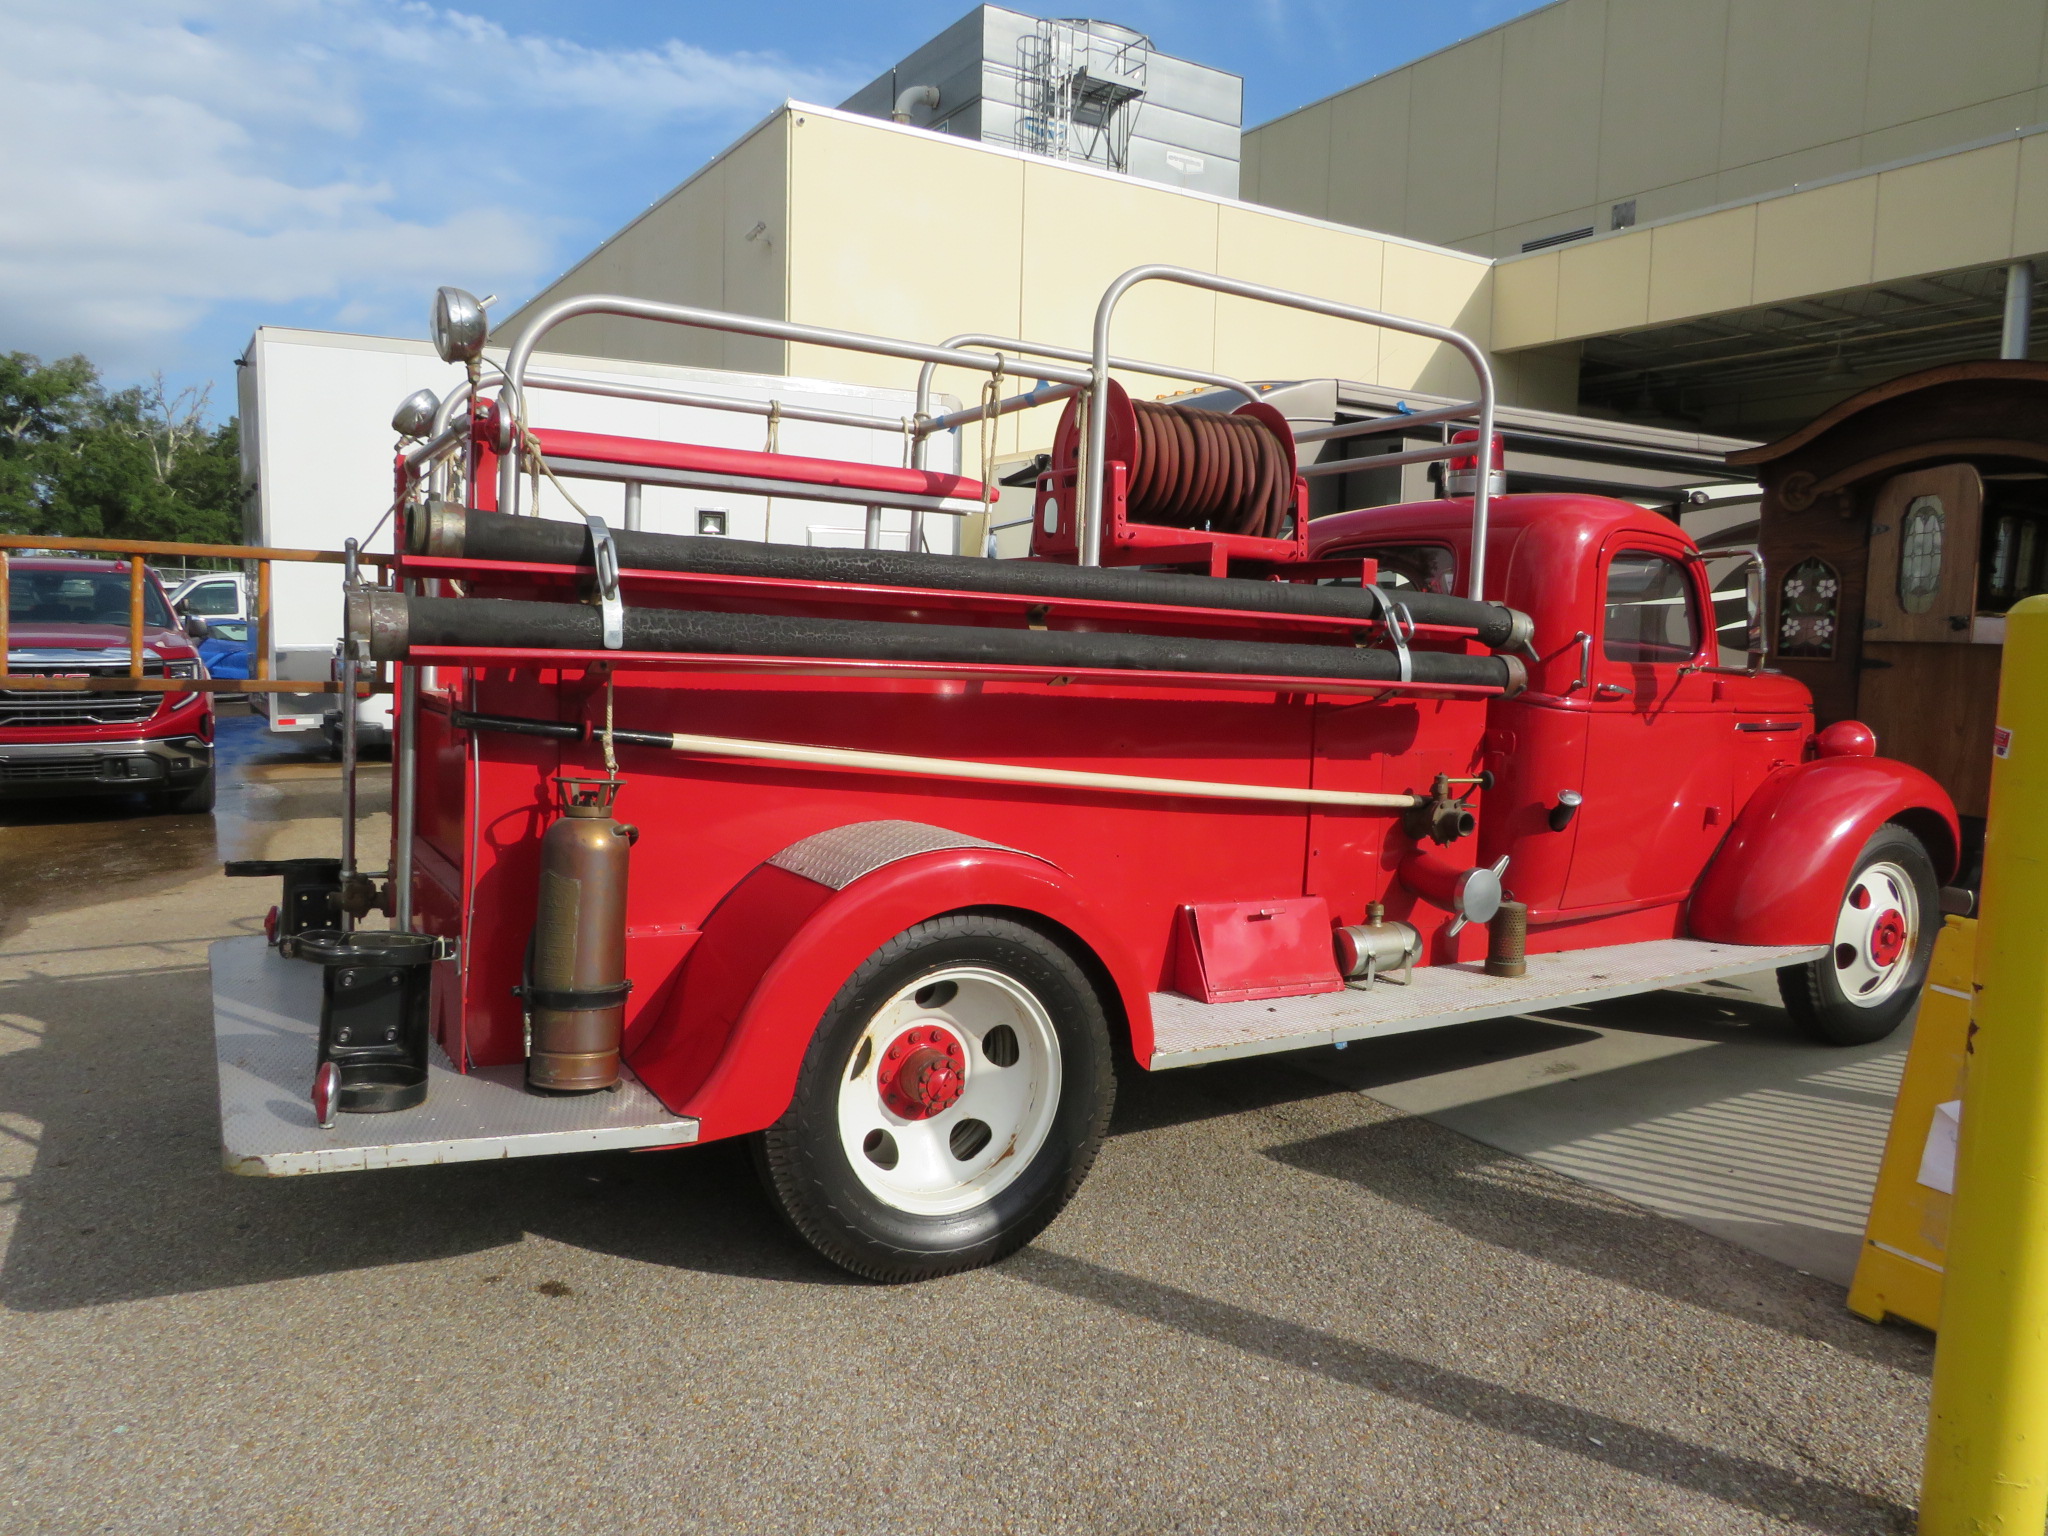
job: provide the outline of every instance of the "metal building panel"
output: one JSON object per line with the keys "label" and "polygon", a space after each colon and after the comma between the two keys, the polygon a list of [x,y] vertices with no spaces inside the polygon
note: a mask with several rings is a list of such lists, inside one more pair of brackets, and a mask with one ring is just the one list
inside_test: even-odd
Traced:
{"label": "metal building panel", "polygon": [[1177,111],[1165,105],[1146,100],[1139,104],[1133,135],[1134,142],[1144,140],[1183,147],[1205,155],[1237,162],[1241,153],[1241,135],[1236,125],[1219,123]]}
{"label": "metal building panel", "polygon": [[1146,101],[1237,129],[1242,124],[1242,79],[1233,73],[1154,51],[1147,60]]}

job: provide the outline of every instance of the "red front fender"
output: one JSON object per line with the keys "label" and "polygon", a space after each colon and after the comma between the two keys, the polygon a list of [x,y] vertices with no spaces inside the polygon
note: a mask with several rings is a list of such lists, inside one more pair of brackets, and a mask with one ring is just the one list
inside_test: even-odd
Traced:
{"label": "red front fender", "polygon": [[1952,877],[1960,839],[1956,815],[1948,794],[1928,775],[1903,763],[1883,758],[1830,757],[1780,769],[1759,785],[1696,886],[1687,914],[1691,936],[1708,941],[1748,945],[1823,944],[1832,941],[1839,903],[1856,858],[1871,835],[1887,821],[1901,821],[1922,839],[1941,879]]}
{"label": "red front fender", "polygon": [[1148,995],[1134,962],[1106,923],[1059,869],[1024,854],[983,847],[947,849],[892,862],[836,891],[771,863],[756,867],[714,911],[690,956],[676,1000],[663,1017],[629,1042],[629,1061],[642,1080],[671,1108],[700,1118],[702,1140],[748,1133],[773,1124],[790,1102],[801,1060],[821,1016],[848,977],[881,945],[918,922],[964,908],[1005,908],[1048,919],[1086,945],[1107,972],[1123,1008],[1138,1061],[1150,1059],[1151,1027]]}

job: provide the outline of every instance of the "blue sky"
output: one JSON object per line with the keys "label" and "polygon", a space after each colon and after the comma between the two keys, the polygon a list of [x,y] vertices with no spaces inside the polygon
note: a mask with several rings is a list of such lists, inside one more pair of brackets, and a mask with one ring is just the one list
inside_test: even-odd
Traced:
{"label": "blue sky", "polygon": [[[789,96],[832,105],[968,10],[967,0],[753,0],[722,4],[636,0],[482,0],[460,7],[410,0],[0,0],[0,335],[0,351],[89,355],[117,385],[163,371],[175,385],[216,381],[217,405],[232,402],[232,359],[262,322],[421,336],[431,290],[443,281],[522,300]],[[1150,33],[1159,48],[1244,75],[1247,125],[1263,121],[1535,7],[1532,0],[1110,0],[1099,12]]]}

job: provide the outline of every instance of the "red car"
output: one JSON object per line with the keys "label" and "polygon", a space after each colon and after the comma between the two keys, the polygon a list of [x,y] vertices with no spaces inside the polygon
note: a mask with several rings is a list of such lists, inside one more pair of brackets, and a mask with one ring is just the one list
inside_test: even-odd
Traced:
{"label": "red car", "polygon": [[[181,813],[206,813],[214,806],[214,713],[210,693],[0,691],[0,798],[144,792],[158,809]],[[9,561],[7,671],[11,675],[122,676],[128,672],[129,567],[127,561],[23,556]],[[146,676],[199,678],[206,675],[193,639],[180,627],[155,572],[145,570],[143,636]]]}

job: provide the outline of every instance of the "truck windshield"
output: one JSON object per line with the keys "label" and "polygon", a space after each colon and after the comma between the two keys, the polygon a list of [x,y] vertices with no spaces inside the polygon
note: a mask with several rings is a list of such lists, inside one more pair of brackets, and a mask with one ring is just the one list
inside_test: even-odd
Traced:
{"label": "truck windshield", "polygon": [[[22,569],[18,564],[8,574],[8,616],[10,624],[85,624],[126,626],[129,609],[130,580],[127,571]],[[144,582],[144,625],[156,628],[175,628],[170,610],[154,582]]]}

